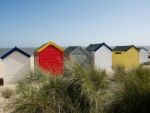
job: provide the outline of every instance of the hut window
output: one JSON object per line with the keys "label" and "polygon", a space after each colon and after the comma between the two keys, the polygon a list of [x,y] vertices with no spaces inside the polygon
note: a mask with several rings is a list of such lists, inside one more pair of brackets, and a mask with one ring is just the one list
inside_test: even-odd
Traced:
{"label": "hut window", "polygon": [[1,87],[4,83],[3,78],[0,78],[0,85]]}
{"label": "hut window", "polygon": [[115,52],[115,54],[121,54],[121,52]]}

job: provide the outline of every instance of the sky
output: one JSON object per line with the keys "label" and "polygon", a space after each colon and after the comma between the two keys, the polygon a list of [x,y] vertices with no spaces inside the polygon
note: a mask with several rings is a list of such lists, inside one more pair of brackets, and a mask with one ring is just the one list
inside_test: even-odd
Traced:
{"label": "sky", "polygon": [[130,45],[132,44],[140,46],[143,45],[150,45],[150,0],[0,0],[0,47],[12,47],[16,46],[21,47],[37,47],[44,43],[51,41],[56,43],[61,46],[66,46],[75,45],[86,46],[92,43],[100,43],[104,42],[110,46],[123,45]]}

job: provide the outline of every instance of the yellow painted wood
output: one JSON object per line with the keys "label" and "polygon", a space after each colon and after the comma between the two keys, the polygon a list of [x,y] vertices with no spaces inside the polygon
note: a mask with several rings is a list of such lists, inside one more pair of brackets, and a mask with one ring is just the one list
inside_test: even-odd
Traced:
{"label": "yellow painted wood", "polygon": [[120,66],[125,67],[125,52],[119,52],[122,54],[117,54],[115,53],[119,51],[116,51],[112,53],[112,62],[113,66]]}
{"label": "yellow painted wood", "polygon": [[126,54],[126,66],[127,68],[136,67],[139,65],[139,51],[133,47],[127,51]]}
{"label": "yellow painted wood", "polygon": [[[123,67],[127,69],[131,68],[136,67],[139,65],[139,52],[136,48],[132,47],[127,51],[126,52],[124,51],[113,51],[112,56],[112,62],[113,66],[119,66]],[[122,54],[115,54],[119,52]]]}
{"label": "yellow painted wood", "polygon": [[36,51],[39,52],[40,52],[46,48],[51,45],[57,48],[62,51],[64,51],[64,49],[53,42],[51,41],[45,44],[40,48]]}

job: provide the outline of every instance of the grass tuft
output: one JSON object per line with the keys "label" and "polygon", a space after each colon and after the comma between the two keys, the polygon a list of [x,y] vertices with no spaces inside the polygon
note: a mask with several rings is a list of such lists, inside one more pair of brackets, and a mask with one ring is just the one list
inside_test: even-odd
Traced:
{"label": "grass tuft", "polygon": [[15,109],[13,113],[150,113],[150,69],[141,67],[131,70],[127,70],[127,71],[123,68],[119,67],[115,69],[114,79],[109,80],[105,71],[96,69],[95,67],[91,66],[84,68],[80,64],[71,63],[66,66],[63,76],[55,77],[47,73],[43,72],[39,70],[36,70],[34,75],[19,83],[18,88],[17,87],[19,96],[14,100],[12,104]]}
{"label": "grass tuft", "polygon": [[15,99],[12,105],[14,105],[15,109],[13,113],[99,113],[102,109],[100,105],[101,99],[105,93],[105,89],[107,88],[107,84],[106,73],[107,72],[98,70],[93,67],[83,68],[81,65],[77,64],[70,64],[68,68],[67,67],[63,75],[63,76],[54,77],[48,74],[38,70],[36,70],[35,74],[26,80],[25,80],[18,85],[18,89],[19,97]]}
{"label": "grass tuft", "polygon": [[112,92],[114,96],[113,95],[113,100],[109,107],[109,113],[149,113],[150,111],[150,70],[140,67],[139,68],[131,70],[132,71],[124,72],[124,71],[119,73],[120,75],[118,78],[118,73],[117,71],[117,75],[116,79],[117,78],[115,82],[116,82],[116,86],[114,88],[114,92]]}
{"label": "grass tuft", "polygon": [[13,94],[13,90],[9,88],[4,88],[1,93],[3,94],[1,95],[5,98],[10,98]]}

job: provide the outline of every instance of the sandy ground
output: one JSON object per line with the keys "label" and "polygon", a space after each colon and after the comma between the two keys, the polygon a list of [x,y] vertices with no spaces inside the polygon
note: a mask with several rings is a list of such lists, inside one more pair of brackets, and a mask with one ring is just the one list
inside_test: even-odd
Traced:
{"label": "sandy ground", "polygon": [[1,97],[0,100],[0,113],[11,113],[9,109],[9,112],[7,108],[8,103],[9,105],[10,99],[5,99]]}
{"label": "sandy ground", "polygon": [[[12,109],[11,111],[10,107],[8,111],[8,106],[11,101],[12,101],[12,97],[11,97],[7,99],[2,96],[2,91],[6,88],[8,88],[14,91],[15,93],[15,87],[17,86],[13,85],[9,85],[7,86],[0,86],[0,113],[11,113]],[[13,96],[14,96],[14,95],[13,94]]]}

